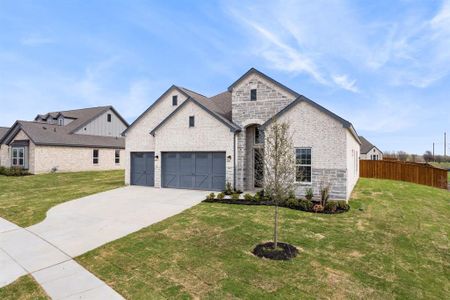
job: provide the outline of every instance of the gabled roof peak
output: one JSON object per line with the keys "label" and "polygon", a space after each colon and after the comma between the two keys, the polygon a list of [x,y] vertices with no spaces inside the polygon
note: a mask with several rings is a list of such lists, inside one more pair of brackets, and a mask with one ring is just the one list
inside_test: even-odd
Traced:
{"label": "gabled roof peak", "polygon": [[252,67],[237,80],[231,85],[228,87],[228,91],[232,92],[232,89],[236,86],[243,80],[247,77],[252,74],[256,74],[262,77],[268,81],[280,87],[289,93],[292,94],[297,97],[301,95],[300,94],[291,89],[279,82],[260,71]]}

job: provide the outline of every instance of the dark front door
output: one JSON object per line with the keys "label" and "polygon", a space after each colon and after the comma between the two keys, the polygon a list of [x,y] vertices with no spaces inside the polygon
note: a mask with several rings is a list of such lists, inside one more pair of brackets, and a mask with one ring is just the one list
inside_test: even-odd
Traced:
{"label": "dark front door", "polygon": [[225,187],[225,152],[168,152],[162,154],[162,187],[210,190],[223,190]]}
{"label": "dark front door", "polygon": [[150,186],[154,186],[154,152],[131,152],[131,184],[133,185]]}

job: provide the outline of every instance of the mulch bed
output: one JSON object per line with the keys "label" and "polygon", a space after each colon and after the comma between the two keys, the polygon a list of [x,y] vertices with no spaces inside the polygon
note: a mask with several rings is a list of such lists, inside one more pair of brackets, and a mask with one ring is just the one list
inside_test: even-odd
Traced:
{"label": "mulch bed", "polygon": [[[253,201],[242,199],[237,200],[227,199],[213,199],[215,200],[205,199],[207,200],[203,200],[203,202],[210,203],[232,204],[239,205],[257,205],[268,206],[272,206],[275,204],[271,201]],[[347,210],[337,210],[334,212],[326,211],[322,211],[316,212],[312,210],[308,210],[302,209],[298,207],[291,207],[281,204],[278,206],[292,209],[297,210],[314,213],[329,214],[338,214],[347,212],[351,209]]]}
{"label": "mulch bed", "polygon": [[254,255],[262,258],[266,258],[274,260],[289,260],[297,256],[299,252],[297,248],[292,245],[285,243],[278,242],[277,245],[278,245],[277,249],[274,249],[274,242],[268,242],[266,243],[260,244],[255,247],[252,252]]}

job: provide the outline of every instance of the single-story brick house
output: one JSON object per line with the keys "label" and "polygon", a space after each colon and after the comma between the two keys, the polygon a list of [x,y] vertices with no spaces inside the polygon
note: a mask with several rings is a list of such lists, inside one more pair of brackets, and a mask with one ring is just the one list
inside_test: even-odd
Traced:
{"label": "single-story brick house", "polygon": [[238,189],[249,191],[259,188],[258,180],[264,176],[258,166],[264,146],[263,129],[275,119],[290,122],[293,136],[294,148],[291,153],[296,156],[296,165],[291,166],[297,174],[296,192],[299,196],[303,196],[307,188],[311,186],[317,195],[321,183],[330,183],[332,187],[331,194],[334,199],[348,199],[359,177],[359,165],[360,141],[352,124],[311,100],[278,82],[257,70],[252,68],[231,85],[226,91],[211,97],[207,97],[185,88],[173,85],[166,91],[141,115],[130,126],[125,132],[126,184],[162,187],[213,190],[223,190],[227,182]]}
{"label": "single-story brick house", "polygon": [[123,169],[125,165],[123,159],[125,142],[121,134],[129,125],[112,106],[104,106],[65,111],[53,112],[42,115],[37,115],[34,121],[17,121],[5,132],[0,140],[0,165],[7,167],[18,167],[23,168],[34,174],[56,171],[66,172]]}
{"label": "single-story brick house", "polygon": [[361,141],[361,148],[360,159],[363,160],[383,160],[383,152],[365,138],[363,136],[359,136],[359,137]]}

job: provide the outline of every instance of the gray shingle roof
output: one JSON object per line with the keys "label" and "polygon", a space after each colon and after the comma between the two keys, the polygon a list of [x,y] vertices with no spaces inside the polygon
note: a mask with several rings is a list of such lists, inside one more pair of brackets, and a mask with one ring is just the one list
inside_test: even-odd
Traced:
{"label": "gray shingle roof", "polygon": [[120,137],[92,136],[94,135],[74,134],[70,133],[70,129],[65,126],[53,125],[41,122],[31,121],[22,121],[18,120],[11,128],[6,139],[3,141],[8,144],[18,131],[23,130],[33,143],[37,145],[58,146],[88,147],[111,148],[125,148],[125,143],[124,138]]}
{"label": "gray shingle roof", "polygon": [[362,154],[366,154],[372,149],[375,147],[376,148],[379,150],[379,149],[370,142],[365,138],[363,136],[359,136],[359,137],[361,141],[361,146],[360,150]]}
{"label": "gray shingle roof", "polygon": [[[74,133],[105,112],[111,109],[128,127],[128,124],[112,106],[96,107],[56,112],[51,112],[41,115],[37,115],[34,121],[23,121],[19,120],[15,122],[13,126],[4,134],[3,138],[0,138],[0,143],[9,143],[20,130],[23,130],[33,143],[37,145],[58,146],[85,147],[112,148],[125,148],[125,140],[121,137],[113,137],[78,134]],[[50,117],[56,118],[61,115],[75,120],[64,126],[60,126],[56,124],[49,124],[44,121],[37,121],[39,117],[44,120]]]}
{"label": "gray shingle roof", "polygon": [[43,115],[36,115],[35,121],[40,117],[46,120],[50,115],[52,118],[56,118],[61,115],[67,118],[76,119],[69,124],[65,126],[72,133],[76,131],[97,117],[104,113],[110,109],[116,113],[119,118],[128,126],[128,124],[115,109],[111,106],[101,106],[97,107],[87,108],[72,110],[56,112],[50,112]]}
{"label": "gray shingle roof", "polygon": [[0,127],[0,141],[2,140],[4,136],[8,131],[10,128],[6,127]]}

